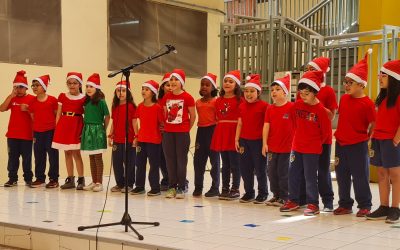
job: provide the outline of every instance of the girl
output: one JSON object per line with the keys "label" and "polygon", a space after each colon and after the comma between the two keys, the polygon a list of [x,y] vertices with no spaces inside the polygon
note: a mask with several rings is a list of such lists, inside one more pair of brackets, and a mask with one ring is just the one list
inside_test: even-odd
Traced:
{"label": "girl", "polygon": [[256,74],[249,76],[248,81],[245,85],[244,94],[245,102],[241,103],[239,107],[239,116],[236,130],[235,143],[236,150],[240,155],[240,170],[244,184],[245,194],[241,197],[240,202],[245,203],[251,202],[255,199],[254,182],[254,173],[256,173],[258,185],[258,194],[254,202],[256,204],[264,204],[264,203],[268,196],[266,169],[266,158],[261,154],[260,150],[262,147],[262,137],[263,121],[268,104],[265,102],[259,99],[261,91],[260,75]]}
{"label": "girl", "polygon": [[103,164],[102,153],[106,151],[107,145],[106,136],[106,132],[110,119],[108,107],[104,99],[105,97],[103,92],[101,91],[100,78],[99,74],[95,73],[88,78],[86,86],[86,98],[85,105],[84,126],[82,134],[82,141],[81,148],[82,152],[89,154],[92,179],[92,183],[85,187],[84,190],[98,192],[103,190],[102,182],[104,165]]}
{"label": "girl", "polygon": [[[135,115],[134,124],[134,129],[137,136],[134,141],[137,145],[137,149],[136,164],[137,168],[136,173],[136,186],[132,193],[133,194],[141,194],[145,192],[145,184],[147,157],[149,160],[150,168],[148,177],[151,189],[147,194],[149,196],[155,196],[160,195],[159,169],[160,163],[161,134],[160,127],[163,121],[163,109],[157,103],[158,83],[152,80],[150,80],[142,84],[142,92],[143,102],[139,104]],[[140,129],[138,123],[138,119],[140,124]]]}
{"label": "girl", "polygon": [[[216,101],[215,107],[216,107],[217,124],[212,138],[211,149],[215,151],[220,152],[222,160],[222,191],[218,199],[227,200],[231,200],[238,199],[240,195],[239,189],[240,181],[239,155],[236,151],[235,142],[235,136],[239,113],[239,106],[241,103],[241,92],[240,88],[241,78],[241,74],[239,70],[229,71],[224,77],[222,89],[220,92],[220,96]],[[232,172],[232,187],[230,190],[230,178]]]}
{"label": "girl", "polygon": [[172,92],[166,94],[161,102],[166,114],[166,118],[165,122],[163,140],[162,144],[168,170],[169,184],[169,190],[167,191],[166,198],[171,198],[176,197],[178,200],[184,198],[184,193],[187,168],[187,158],[190,142],[190,137],[189,132],[193,125],[196,118],[195,109],[195,105],[193,97],[184,90],[183,87],[185,83],[185,72],[181,69],[175,69],[171,74],[170,81]]}
{"label": "girl", "polygon": [[270,188],[274,196],[265,203],[268,205],[281,207],[288,198],[288,174],[290,154],[294,132],[293,124],[290,118],[291,109],[293,108],[293,103],[288,101],[288,96],[290,96],[290,85],[291,75],[287,74],[285,77],[275,80],[271,85],[271,97],[273,101],[273,105],[268,106],[265,116],[263,131],[263,143],[262,154],[266,157],[268,152],[267,164],[268,170],[267,172],[270,183]]}
{"label": "girl", "polygon": [[[393,60],[384,64],[380,71],[379,78],[381,90],[376,100],[376,106],[378,107],[376,121],[376,125],[374,129],[372,138],[371,163],[378,168],[380,203],[379,208],[365,217],[371,220],[386,219],[386,223],[398,223],[400,212],[399,208],[400,196],[400,105],[400,60]],[[392,203],[389,208],[389,196],[392,188]]]}
{"label": "girl", "polygon": [[[136,149],[132,142],[136,136],[133,129],[133,121],[136,110],[136,105],[134,102],[130,88],[127,85],[126,81],[122,81],[117,83],[114,94],[112,108],[112,122],[110,132],[108,136],[108,143],[112,148],[112,159],[115,178],[117,185],[111,188],[111,192],[125,192],[124,166],[126,168],[127,182],[127,186],[128,192],[132,191],[135,179],[135,171],[134,171],[136,155]],[[126,152],[125,144],[126,136],[126,130],[125,126],[126,122],[126,113],[127,101],[128,103],[128,142],[127,146],[128,153],[126,162],[125,152]]]}
{"label": "girl", "polygon": [[201,87],[199,93],[202,97],[202,98],[196,101],[196,108],[198,116],[198,128],[197,130],[194,157],[195,187],[193,194],[193,196],[197,197],[202,195],[204,175],[208,157],[212,167],[210,172],[212,179],[212,185],[209,191],[204,195],[207,197],[214,197],[219,195],[220,157],[218,153],[210,149],[211,140],[216,124],[216,120],[215,97],[218,93],[216,81],[216,75],[209,73],[201,79]]}
{"label": "girl", "polygon": [[78,184],[76,187],[77,190],[82,190],[85,185],[83,164],[80,149],[81,136],[83,125],[83,106],[85,102],[85,95],[82,94],[82,73],[71,72],[67,74],[67,86],[69,91],[66,93],[61,93],[58,97],[58,107],[56,119],[56,126],[52,144],[52,147],[60,150],[64,150],[65,154],[65,158],[68,176],[66,179],[65,184],[61,185],[61,189],[66,189],[75,188],[75,181],[73,159],[75,162],[78,174]]}

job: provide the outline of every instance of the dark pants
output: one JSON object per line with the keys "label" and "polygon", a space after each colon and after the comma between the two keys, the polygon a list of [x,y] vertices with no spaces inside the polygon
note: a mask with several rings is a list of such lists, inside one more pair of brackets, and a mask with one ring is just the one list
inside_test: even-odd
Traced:
{"label": "dark pants", "polygon": [[358,204],[358,208],[363,208],[370,209],[372,205],[371,201],[372,197],[369,184],[369,166],[368,143],[367,141],[351,145],[342,146],[336,141],[335,160],[335,169],[339,193],[339,206],[350,209],[352,208],[354,201],[351,197],[350,191],[352,180],[354,190],[355,198]]}
{"label": "dark pants", "polygon": [[128,155],[126,163],[125,150],[125,143],[114,143],[112,153],[112,160],[114,172],[116,183],[121,188],[125,186],[124,166],[126,167],[127,175],[127,187],[133,187],[135,179],[135,172],[134,170],[135,166],[136,152],[136,148],[132,147],[132,143],[128,143]]}
{"label": "dark pants", "polygon": [[215,127],[215,125],[211,126],[205,127],[198,127],[196,138],[196,144],[194,155],[194,161],[195,181],[194,179],[195,188],[201,190],[203,189],[204,175],[208,158],[210,159],[211,167],[210,173],[212,180],[212,184],[211,188],[215,189],[219,189],[220,175],[220,158],[219,153],[210,149],[211,140]]}
{"label": "dark pants", "polygon": [[7,167],[8,171],[8,176],[10,181],[14,182],[18,181],[19,158],[22,156],[23,175],[25,182],[31,182],[33,177],[32,168],[32,140],[26,140],[9,138],[7,139],[8,151],[8,163]]}
{"label": "dark pants", "polygon": [[160,151],[160,169],[162,176],[161,185],[169,186],[168,185],[168,172],[166,164],[166,162],[163,149],[161,144]]}
{"label": "dark pants", "polygon": [[306,193],[306,203],[318,205],[319,204],[318,189],[318,178],[317,174],[318,172],[319,154],[305,154],[294,151],[290,155],[289,178],[289,199],[299,204],[300,192],[300,187],[302,183],[303,178],[305,179]]}
{"label": "dark pants", "polygon": [[54,130],[51,130],[43,132],[34,132],[34,146],[35,168],[35,175],[38,180],[44,182],[46,178],[45,173],[47,157],[48,154],[49,160],[49,165],[50,165],[48,173],[49,178],[54,181],[58,181],[59,173],[59,154],[58,150],[51,147],[52,142],[53,140]]}
{"label": "dark pants", "polygon": [[169,185],[172,189],[177,187],[183,190],[185,189],[185,185],[187,170],[188,154],[190,143],[190,137],[189,132],[164,132],[163,137],[162,145],[167,166],[168,171]]}
{"label": "dark pants", "polygon": [[136,187],[145,187],[146,171],[147,159],[149,159],[150,168],[148,177],[151,189],[159,191],[160,189],[160,177],[159,173],[160,157],[160,152],[161,144],[155,144],[151,143],[139,142],[137,147],[136,166],[137,167],[136,172]]}
{"label": "dark pants", "polygon": [[256,175],[258,184],[258,195],[268,195],[267,183],[266,158],[262,154],[260,149],[262,148],[262,140],[249,140],[240,138],[239,143],[241,151],[240,158],[240,170],[244,185],[245,193],[249,195],[255,195],[254,184],[254,174]]}
{"label": "dark pants", "polygon": [[219,154],[221,155],[222,163],[222,189],[229,189],[230,187],[230,179],[232,173],[232,189],[239,189],[240,183],[240,167],[239,162],[240,154],[235,151],[223,151]]}
{"label": "dark pants", "polygon": [[290,153],[277,153],[269,152],[268,155],[268,164],[267,162],[268,170],[268,175],[270,184],[270,188],[274,195],[274,197],[277,197],[283,200],[288,200],[288,173],[289,165]]}

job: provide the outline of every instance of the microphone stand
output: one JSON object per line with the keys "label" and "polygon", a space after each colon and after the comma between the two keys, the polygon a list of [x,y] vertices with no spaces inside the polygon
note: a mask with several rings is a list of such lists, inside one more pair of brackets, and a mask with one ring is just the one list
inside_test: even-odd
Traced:
{"label": "microphone stand", "polygon": [[[79,226],[77,231],[82,231],[86,229],[105,227],[119,225],[125,226],[125,232],[128,232],[128,227],[137,235],[139,240],[143,240],[145,238],[131,225],[133,224],[160,226],[160,222],[133,222],[129,214],[128,209],[128,192],[127,173],[128,157],[129,151],[128,138],[129,128],[128,102],[126,102],[125,123],[125,166],[124,170],[125,206],[125,211],[121,220],[122,221],[111,223],[94,225],[90,226]],[[170,45],[166,45],[167,49],[165,52],[151,56],[144,60],[138,63],[135,63],[119,70],[113,72],[108,75],[109,78],[115,77],[117,75],[121,73],[126,77],[127,88],[130,88],[130,81],[129,83],[130,72],[132,69],[162,56],[170,53],[175,51],[174,47]]]}

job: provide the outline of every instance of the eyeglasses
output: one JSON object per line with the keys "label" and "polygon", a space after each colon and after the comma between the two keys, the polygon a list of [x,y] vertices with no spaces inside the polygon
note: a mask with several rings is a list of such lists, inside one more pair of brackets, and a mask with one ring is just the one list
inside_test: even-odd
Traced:
{"label": "eyeglasses", "polygon": [[347,85],[351,85],[356,82],[351,80],[349,81],[344,80],[342,83],[345,87]]}
{"label": "eyeglasses", "polygon": [[307,89],[303,89],[298,91],[301,95],[309,95],[311,92]]}
{"label": "eyeglasses", "polygon": [[79,83],[75,82],[67,82],[67,85],[70,86],[75,85],[79,85]]}
{"label": "eyeglasses", "polygon": [[20,89],[26,88],[26,87],[19,85],[17,86],[15,86],[15,88]]}
{"label": "eyeglasses", "polygon": [[40,84],[33,84],[32,83],[31,88],[36,88],[40,86]]}

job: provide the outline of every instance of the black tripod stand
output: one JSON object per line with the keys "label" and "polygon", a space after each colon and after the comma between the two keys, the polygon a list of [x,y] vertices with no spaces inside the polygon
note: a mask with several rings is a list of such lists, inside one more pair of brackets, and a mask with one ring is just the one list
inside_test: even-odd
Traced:
{"label": "black tripod stand", "polygon": [[[128,211],[128,195],[127,172],[128,155],[129,151],[128,138],[129,127],[128,116],[129,118],[128,111],[128,102],[126,102],[125,125],[125,131],[126,135],[125,140],[125,166],[124,170],[125,192],[125,211],[123,216],[120,222],[118,222],[88,226],[79,226],[77,231],[82,231],[86,229],[105,227],[119,225],[125,226],[125,232],[128,232],[128,227],[137,235],[139,240],[143,240],[145,238],[131,225],[135,224],[142,225],[149,225],[158,226],[161,224],[158,222],[136,222],[132,221],[131,217]],[[115,72],[111,73],[107,76],[111,78],[121,73],[125,76],[128,89],[130,86],[129,78],[130,74],[130,70],[138,66],[153,60],[164,55],[168,54],[172,52],[176,53],[174,46],[166,45],[167,49],[165,52],[158,54],[149,57],[143,61],[129,66]]]}

